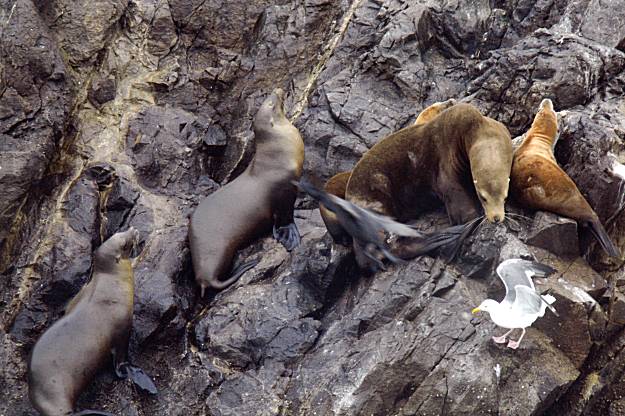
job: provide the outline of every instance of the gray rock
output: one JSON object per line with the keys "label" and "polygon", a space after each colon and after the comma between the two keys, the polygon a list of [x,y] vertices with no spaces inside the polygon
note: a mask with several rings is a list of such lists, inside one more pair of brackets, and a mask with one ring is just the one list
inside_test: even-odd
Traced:
{"label": "gray rock", "polygon": [[577,222],[568,218],[561,217],[555,214],[546,212],[538,211],[534,217],[532,227],[524,240],[528,244],[546,249],[562,257],[566,258],[577,257],[579,254],[579,247],[577,231]]}
{"label": "gray rock", "polygon": [[[141,232],[135,252],[135,313],[130,358],[152,376],[161,393],[147,398],[105,368],[79,397],[79,408],[104,409],[118,415],[355,415],[498,414],[538,415],[619,414],[625,392],[622,322],[622,260],[607,259],[582,227],[579,231],[581,258],[564,237],[574,234],[573,224],[534,227],[511,197],[504,225],[482,224],[453,262],[427,256],[368,277],[357,269],[350,249],[333,245],[313,202],[305,197],[297,202],[296,221],[303,237],[301,246],[289,254],[268,234],[237,253],[235,263],[255,258],[260,262],[229,289],[199,298],[187,245],[187,217],[200,199],[239,175],[254,155],[253,116],[265,96],[276,86],[287,90],[287,110],[306,142],[305,176],[321,179],[353,168],[359,157],[387,134],[414,122],[415,116],[428,104],[451,98],[475,104],[488,115],[506,124],[514,137],[527,131],[541,99],[549,96],[562,114],[555,156],[597,212],[617,245],[624,246],[625,117],[622,97],[625,86],[625,60],[620,5],[590,0],[436,2],[323,0],[283,1],[146,0],[94,2],[0,0],[0,317],[0,415],[35,415],[27,396],[26,361],[36,339],[62,312],[65,302],[89,277],[94,247],[111,234],[132,225]],[[518,257],[537,259],[559,271],[536,285],[554,294],[560,319],[548,312],[532,326],[516,352],[493,343],[489,337],[503,333],[485,315],[474,317],[469,311],[486,297],[502,299],[504,290],[493,270],[501,260]],[[448,224],[441,210],[418,216],[417,226],[428,231]]]}

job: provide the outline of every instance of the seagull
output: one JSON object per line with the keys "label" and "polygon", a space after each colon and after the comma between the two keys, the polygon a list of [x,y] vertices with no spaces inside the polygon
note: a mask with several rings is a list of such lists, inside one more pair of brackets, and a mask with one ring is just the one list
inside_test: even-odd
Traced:
{"label": "seagull", "polygon": [[495,343],[506,343],[506,337],[516,329],[522,329],[522,334],[517,341],[510,339],[507,348],[517,349],[528,327],[532,325],[537,318],[544,316],[545,309],[549,308],[555,315],[559,316],[552,304],[556,299],[548,294],[542,295],[536,290],[531,276],[546,277],[555,272],[556,270],[546,265],[537,262],[521,259],[508,259],[499,264],[496,270],[506,289],[506,294],[501,303],[491,299],[486,299],[477,307],[472,310],[473,314],[483,311],[489,313],[491,318],[496,325],[511,329],[502,336],[492,338]]}
{"label": "seagull", "polygon": [[391,218],[358,206],[341,198],[318,189],[304,179],[299,182],[291,181],[297,186],[322,204],[336,215],[338,220],[345,230],[359,243],[365,248],[364,254],[376,263],[383,270],[383,265],[373,252],[378,249],[386,258],[394,263],[402,263],[403,261],[392,254],[384,236],[384,232],[402,236],[423,238],[424,234],[407,225],[395,221]]}

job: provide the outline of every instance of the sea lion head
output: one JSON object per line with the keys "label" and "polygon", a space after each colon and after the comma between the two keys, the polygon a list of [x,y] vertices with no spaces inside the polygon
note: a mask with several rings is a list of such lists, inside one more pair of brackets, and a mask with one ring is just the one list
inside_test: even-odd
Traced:
{"label": "sea lion head", "polygon": [[509,175],[502,178],[497,176],[483,179],[474,179],[474,184],[478,198],[484,210],[484,214],[487,220],[492,223],[498,223],[503,221],[505,217],[505,201],[508,195],[509,181]]}
{"label": "sea lion head", "polygon": [[120,260],[129,258],[132,250],[138,239],[139,234],[137,230],[131,227],[126,232],[119,232],[115,234],[103,243],[95,252],[95,261],[97,266],[102,266],[107,269],[111,265],[118,263]]}
{"label": "sea lion head", "polygon": [[543,99],[539,106],[539,110],[535,117],[531,127],[532,134],[539,134],[555,140],[558,130],[558,126],[557,115],[554,109],[552,101],[549,99]]}
{"label": "sea lion head", "polygon": [[254,130],[257,132],[272,129],[275,124],[285,119],[284,104],[284,100],[285,92],[280,88],[276,88],[272,92],[263,102],[254,119]]}
{"label": "sea lion head", "polygon": [[503,222],[505,215],[505,201],[508,195],[512,162],[512,142],[505,126],[493,120],[492,124],[495,128],[489,132],[493,135],[487,136],[475,143],[471,150],[471,172],[476,193],[483,208],[486,219],[490,222],[495,223]]}

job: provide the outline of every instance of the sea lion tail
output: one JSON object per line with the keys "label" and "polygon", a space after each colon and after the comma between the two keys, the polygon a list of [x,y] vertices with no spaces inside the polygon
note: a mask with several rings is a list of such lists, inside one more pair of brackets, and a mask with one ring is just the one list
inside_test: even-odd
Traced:
{"label": "sea lion tail", "polygon": [[607,254],[611,256],[611,257],[620,258],[621,254],[620,251],[611,240],[607,233],[605,229],[598,218],[589,221],[590,230]]}
{"label": "sea lion tail", "polygon": [[103,411],[91,410],[84,410],[76,413],[72,413],[71,416],[116,416],[112,413]]}
{"label": "sea lion tail", "polygon": [[[235,282],[246,272],[250,269],[256,266],[261,260],[253,260],[242,264],[236,267],[232,272],[231,277],[226,280],[222,281],[212,277],[209,281],[210,286],[215,289],[221,290],[229,286]],[[202,286],[202,292],[205,290]],[[203,292],[202,295],[203,298]]]}

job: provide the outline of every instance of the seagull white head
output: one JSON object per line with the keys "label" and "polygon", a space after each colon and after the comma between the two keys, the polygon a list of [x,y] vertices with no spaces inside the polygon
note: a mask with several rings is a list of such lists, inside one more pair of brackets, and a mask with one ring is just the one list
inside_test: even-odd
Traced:
{"label": "seagull white head", "polygon": [[500,306],[499,302],[496,301],[491,299],[486,299],[477,307],[472,310],[472,314],[475,314],[479,312],[489,312],[489,313],[499,308]]}

